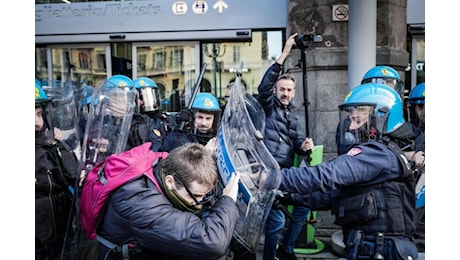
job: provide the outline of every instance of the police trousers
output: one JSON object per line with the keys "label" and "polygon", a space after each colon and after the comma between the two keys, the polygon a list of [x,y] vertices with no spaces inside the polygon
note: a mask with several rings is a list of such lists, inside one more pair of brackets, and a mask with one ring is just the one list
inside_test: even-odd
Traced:
{"label": "police trousers", "polygon": [[347,259],[351,260],[360,259],[375,259],[398,260],[402,259],[409,260],[418,260],[417,248],[414,239],[406,236],[402,236],[386,235],[382,233],[375,235],[366,235],[362,230],[352,230],[349,235],[346,242]]}

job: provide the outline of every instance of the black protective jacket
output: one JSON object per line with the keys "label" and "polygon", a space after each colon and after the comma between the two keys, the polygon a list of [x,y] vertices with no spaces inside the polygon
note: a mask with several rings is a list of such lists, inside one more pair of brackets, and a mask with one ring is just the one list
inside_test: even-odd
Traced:
{"label": "black protective jacket", "polygon": [[75,155],[65,143],[57,141],[51,145],[46,141],[44,136],[42,135],[35,139],[35,236],[36,252],[43,260],[47,257],[53,258],[59,256],[64,238],[67,221],[69,216],[72,198],[71,190],[75,183],[77,172],[77,159]]}
{"label": "black protective jacket", "polygon": [[160,130],[156,126],[155,121],[148,116],[144,114],[134,113],[132,121],[130,131],[127,142],[125,150],[129,150],[136,146],[141,145],[147,142],[152,142],[151,149],[152,151],[157,152],[161,150],[162,144],[162,139]]}

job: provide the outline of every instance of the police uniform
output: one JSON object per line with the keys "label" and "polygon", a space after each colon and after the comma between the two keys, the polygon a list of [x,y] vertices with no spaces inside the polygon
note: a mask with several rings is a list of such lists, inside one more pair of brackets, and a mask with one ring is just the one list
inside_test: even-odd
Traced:
{"label": "police uniform", "polygon": [[332,210],[336,218],[335,224],[341,225],[343,230],[348,259],[377,259],[381,256],[387,259],[417,259],[417,249],[412,235],[415,229],[414,219],[415,215],[415,178],[410,170],[410,166],[403,154],[394,142],[372,141],[356,145],[347,154],[341,155],[331,161],[322,163],[313,167],[308,167],[281,169],[281,179],[280,190],[302,194],[296,198],[303,198],[298,203],[312,209]]}

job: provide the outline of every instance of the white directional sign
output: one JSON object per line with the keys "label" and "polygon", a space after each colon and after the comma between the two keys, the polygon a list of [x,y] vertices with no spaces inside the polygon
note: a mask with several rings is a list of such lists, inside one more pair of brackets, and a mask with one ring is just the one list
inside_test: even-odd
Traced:
{"label": "white directional sign", "polygon": [[218,0],[213,6],[213,8],[218,10],[219,13],[223,13],[223,10],[229,7],[228,6],[223,0]]}

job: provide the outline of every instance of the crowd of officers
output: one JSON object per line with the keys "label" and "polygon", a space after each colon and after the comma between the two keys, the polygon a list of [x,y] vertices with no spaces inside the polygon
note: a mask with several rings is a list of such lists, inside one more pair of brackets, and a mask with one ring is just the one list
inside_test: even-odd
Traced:
{"label": "crowd of officers", "polygon": [[[280,189],[288,194],[279,199],[282,203],[313,210],[332,210],[336,217],[335,223],[342,226],[348,259],[372,258],[382,256],[386,259],[418,259],[413,236],[416,230],[415,215],[415,185],[417,177],[412,169],[422,170],[424,166],[424,107],[425,83],[416,86],[410,93],[407,111],[402,100],[404,86],[395,70],[387,66],[377,66],[366,73],[361,84],[352,90],[339,107],[341,117],[337,129],[336,139],[339,155],[336,159],[313,167],[292,168],[292,163],[282,167]],[[111,154],[122,152],[147,142],[151,143],[151,150],[157,152],[162,151],[170,153],[188,143],[197,143],[207,147],[213,146],[222,114],[222,107],[216,97],[209,93],[198,93],[191,104],[173,116],[162,110],[160,97],[156,82],[144,76],[133,80],[123,75],[115,75],[93,87],[87,85],[75,90],[75,84],[68,82],[50,87],[37,79],[35,83],[35,166],[36,170],[35,239],[36,259],[73,259],[67,255],[69,226],[73,223],[75,213],[72,209],[78,201],[79,191],[89,170]],[[293,116],[284,113],[291,111],[293,95],[285,94],[286,87],[276,85],[284,80],[295,87],[295,80],[281,73],[284,60],[290,51],[294,41],[288,41],[291,45],[282,58],[269,68],[261,83],[265,112],[271,125],[277,127],[277,117]],[[164,259],[186,259],[198,255],[192,250],[200,250],[200,245],[192,247],[190,252],[179,250],[175,253],[166,242],[164,252],[156,250],[155,256],[162,255]],[[283,137],[283,131],[266,132],[275,157]],[[278,235],[273,248],[265,259],[275,259],[275,253],[279,259],[297,259],[291,251],[276,253]],[[307,139],[301,137],[298,150],[304,153],[312,147],[306,147]],[[278,105],[284,114],[270,115],[273,104]],[[209,255],[209,259],[217,259],[223,256],[220,249]],[[231,241],[224,241],[221,245],[229,247]],[[187,195],[196,200],[189,191],[186,182]],[[73,104],[75,110],[69,112],[69,104]],[[206,226],[207,219],[203,217],[200,221]],[[288,124],[287,135],[293,133]],[[183,209],[186,214],[198,215]],[[166,198],[173,200],[166,191]],[[294,118],[287,123],[297,122]],[[74,93],[70,100],[68,93]],[[214,239],[224,239],[218,235]],[[201,249],[206,252],[204,243]],[[282,248],[288,248],[286,242]]]}

